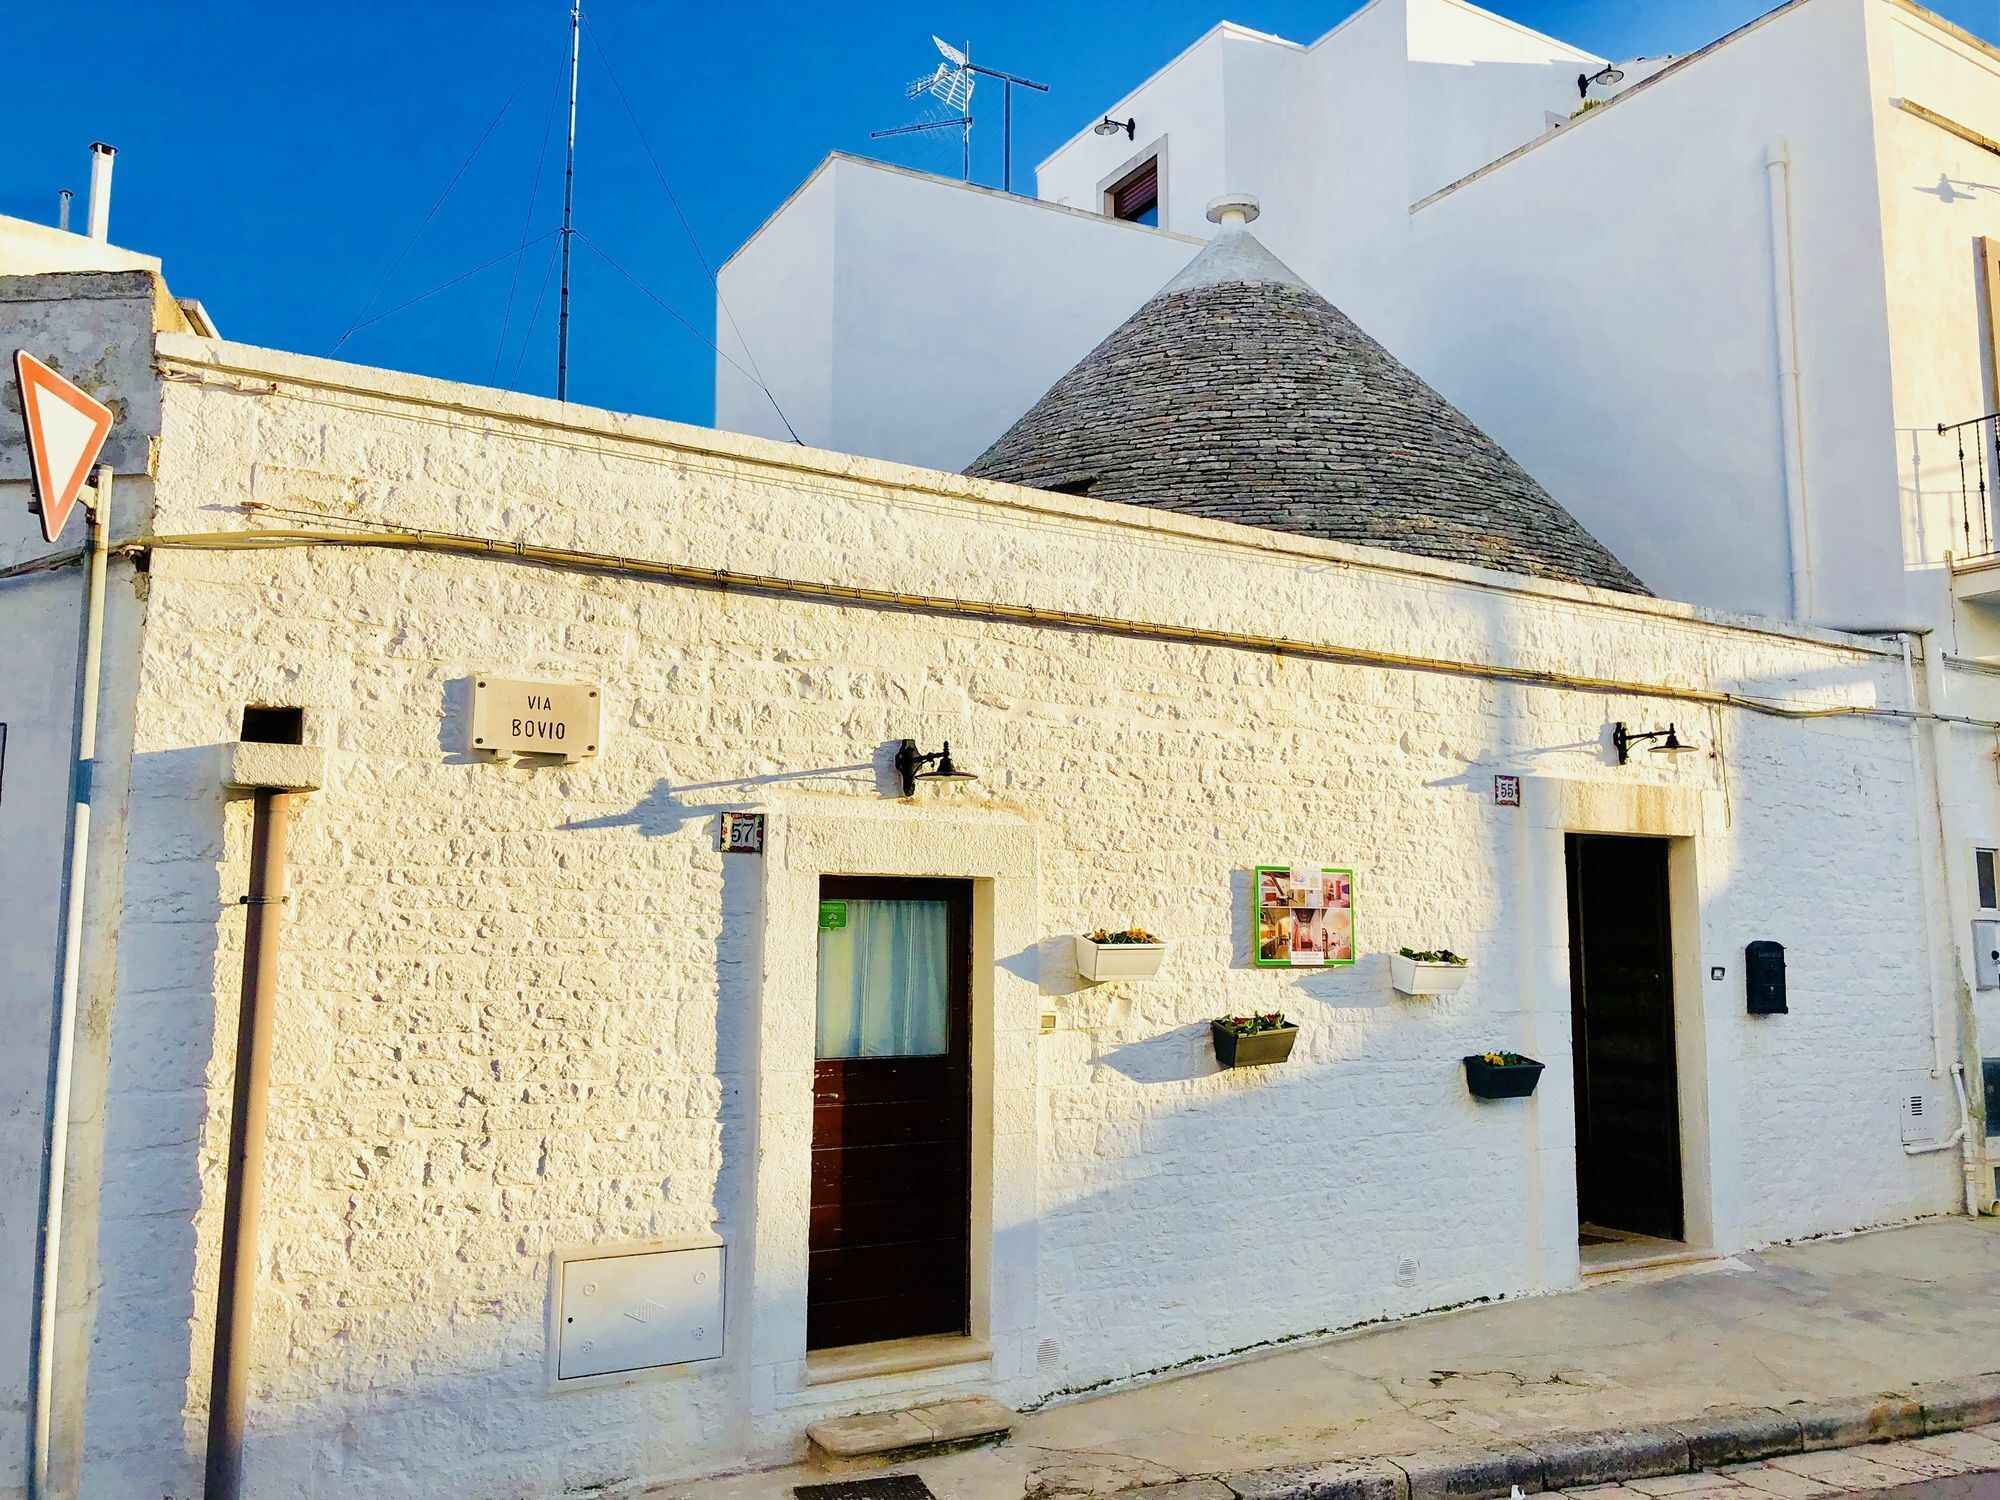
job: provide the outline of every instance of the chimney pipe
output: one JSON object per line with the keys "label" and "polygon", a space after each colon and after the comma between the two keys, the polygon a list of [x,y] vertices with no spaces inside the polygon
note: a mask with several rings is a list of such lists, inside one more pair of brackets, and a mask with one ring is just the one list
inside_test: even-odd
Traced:
{"label": "chimney pipe", "polygon": [[1241,231],[1250,222],[1260,217],[1259,199],[1247,194],[1231,194],[1214,198],[1207,206],[1206,216],[1209,222],[1217,224],[1225,231]]}
{"label": "chimney pipe", "polygon": [[112,170],[116,148],[100,141],[91,144],[92,162],[88,211],[88,236],[101,242],[109,242],[108,232]]}
{"label": "chimney pipe", "polygon": [[73,193],[67,189],[61,189],[58,196],[58,217],[57,226],[59,230],[68,231]]}

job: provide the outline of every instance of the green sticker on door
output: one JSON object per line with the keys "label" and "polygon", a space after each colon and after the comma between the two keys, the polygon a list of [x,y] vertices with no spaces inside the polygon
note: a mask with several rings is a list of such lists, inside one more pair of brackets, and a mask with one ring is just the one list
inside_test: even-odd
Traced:
{"label": "green sticker on door", "polygon": [[818,927],[823,930],[833,930],[844,929],[847,925],[848,907],[845,901],[822,901],[819,905],[819,914]]}

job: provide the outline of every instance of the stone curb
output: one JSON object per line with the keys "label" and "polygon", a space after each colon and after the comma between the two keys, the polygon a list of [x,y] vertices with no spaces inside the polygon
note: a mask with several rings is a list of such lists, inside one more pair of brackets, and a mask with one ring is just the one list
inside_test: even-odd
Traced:
{"label": "stone curb", "polygon": [[1479,1447],[1448,1448],[1386,1458],[1357,1459],[1196,1477],[1119,1491],[1119,1500],[1493,1500],[1510,1495],[1514,1486],[1531,1493],[1687,1473],[1785,1455],[1939,1434],[2000,1421],[2000,1372],[1861,1397],[1704,1413],[1690,1419],[1608,1430],[1560,1433]]}

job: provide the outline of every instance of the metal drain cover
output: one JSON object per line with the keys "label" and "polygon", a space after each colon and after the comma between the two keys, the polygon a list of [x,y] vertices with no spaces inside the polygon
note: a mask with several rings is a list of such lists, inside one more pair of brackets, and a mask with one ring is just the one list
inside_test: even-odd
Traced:
{"label": "metal drain cover", "polygon": [[792,1491],[797,1500],[935,1500],[933,1493],[918,1475],[912,1474],[898,1474],[885,1476],[798,1486]]}

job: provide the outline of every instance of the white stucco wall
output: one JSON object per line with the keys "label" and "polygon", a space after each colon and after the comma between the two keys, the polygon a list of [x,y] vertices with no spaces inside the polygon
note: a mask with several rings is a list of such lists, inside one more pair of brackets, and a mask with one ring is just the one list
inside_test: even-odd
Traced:
{"label": "white stucco wall", "polygon": [[839,160],[834,157],[823,164],[718,273],[715,425],[719,428],[789,441],[794,431],[807,443],[825,443],[834,437],[835,278],[836,272],[835,214]]}
{"label": "white stucco wall", "polygon": [[[1103,191],[1107,184],[1147,156],[1165,151],[1159,227],[1205,238],[1212,231],[1205,218],[1206,203],[1220,190],[1211,185],[1226,176],[1233,142],[1240,148],[1235,115],[1247,102],[1231,91],[1232,69],[1244,66],[1245,55],[1279,52],[1296,59],[1297,45],[1225,22],[1210,29],[1131,92],[1087,120],[1080,120],[1077,134],[1036,166],[1036,195],[1041,200],[1094,213],[1104,211]],[[1095,136],[1092,127],[1105,116],[1135,122],[1135,135]]]}
{"label": "white stucco wall", "polygon": [[[806,1420],[929,1391],[983,1389],[1015,1403],[1283,1335],[1575,1281],[1563,830],[1671,834],[1683,899],[1675,917],[1691,1235],[1720,1249],[1951,1209],[1953,1161],[1902,1155],[1895,1102],[1931,1054],[1907,723],[1851,717],[1792,723],[1673,698],[1693,683],[1786,703],[1894,705],[1900,656],[1584,591],[229,346],[167,338],[158,531],[243,529],[250,498],[302,513],[962,600],[1086,612],[1131,623],[1088,632],[461,557],[355,548],[152,552],[138,679],[103,1174],[85,1494],[185,1493],[201,1449],[248,814],[216,787],[214,752],[247,700],[301,703],[332,770],[298,817],[281,994],[250,1454],[251,1494],[467,1495],[699,1472],[792,1451]],[[811,878],[861,864],[983,881],[980,1328],[992,1355],[953,1372],[806,1386],[798,1235]],[[731,1246],[726,1356],[626,1384],[550,1395],[543,1382],[550,1249],[715,1231]],[[602,684],[604,753],[573,767],[490,766],[462,751],[469,674],[494,669]],[[1357,869],[1360,964],[1301,976],[1246,967],[1248,866],[1296,859]],[[1069,933],[1128,920],[1174,941],[1158,983],[1083,987],[1068,960]],[[1304,1027],[1286,1068],[1223,1074],[1206,1049],[1209,1016],[1279,1006]],[[884,793],[888,744],[945,738],[982,780],[903,803]],[[1405,942],[1471,953],[1475,977],[1448,1000],[1394,999],[1383,955]],[[1650,698],[1360,664],[1358,650],[1660,685]],[[1549,1064],[1532,1103],[1475,1105],[1456,1060],[1488,1046],[1516,1046]],[[1741,945],[1755,936],[1788,944],[1794,1013],[1761,1021],[1742,1014]],[[1713,755],[1612,765],[1605,738],[1612,719],[1675,720]],[[767,809],[774,845],[761,864],[715,852],[717,811]],[[1149,639],[1148,621],[1295,639],[1299,654]],[[1527,774],[1525,808],[1491,805],[1494,770]]]}
{"label": "white stucco wall", "polygon": [[[1900,553],[1906,572],[1906,615],[1926,623],[1951,624],[1944,555],[1967,556],[1994,547],[1991,475],[1988,479],[1988,515],[1980,515],[1977,493],[1978,428],[1965,432],[1970,498],[1962,491],[1957,436],[1937,434],[1936,426],[1981,416],[1995,409],[1979,238],[2000,235],[2000,193],[1991,187],[1993,155],[1895,106],[1903,98],[1965,124],[1988,119],[2000,88],[2000,63],[1989,50],[1889,2],[1868,7],[1875,86],[1873,96],[1893,391],[1892,419],[1903,523]],[[1981,656],[2000,655],[2000,622],[1988,605],[1960,612],[1958,650]]]}
{"label": "white stucco wall", "polygon": [[1574,515],[1661,594],[1785,615],[1791,607],[1767,154],[1789,140],[1803,447],[1819,619],[1893,624],[1903,611],[1902,577],[1881,560],[1899,555],[1879,210],[1874,183],[1863,0],[1810,0],[1694,57],[1412,213],[1413,251],[1425,289],[1411,362],[1531,471]]}
{"label": "white stucco wall", "polygon": [[[0,1282],[12,1290],[0,1310],[0,1497],[21,1494],[30,1420],[30,1362],[59,953],[63,939],[62,869],[71,798],[83,579],[74,567],[0,581],[0,638],[10,653],[0,681],[0,717],[7,735],[0,785],[0,946],[0,1028],[9,1040],[0,1063]],[[64,1236],[52,1473],[66,1479],[81,1434],[84,1337],[77,1314],[87,1312],[96,1215],[106,1011],[122,857],[122,803],[132,695],[115,662],[135,649],[141,591],[129,564],[110,568],[106,610],[107,682],[101,704],[90,883],[79,985],[80,1018],[67,1173],[72,1205]],[[124,477],[114,484],[114,540],[140,533],[151,503],[147,472],[159,426],[158,382],[151,358],[156,319],[179,319],[156,274],[138,271],[0,276],[0,350],[28,349],[107,403],[117,418],[101,459]],[[30,513],[25,431],[10,368],[0,386],[0,567],[27,566],[84,543],[82,504],[53,546]]]}
{"label": "white stucco wall", "polygon": [[[972,460],[1103,337],[1189,261],[1201,241],[847,157],[831,156],[789,208],[777,215],[721,270],[721,291],[751,344],[756,363],[805,443],[957,471]],[[719,362],[717,426],[782,439],[786,434],[761,391]],[[747,365],[732,337],[721,346]]]}
{"label": "white stucco wall", "polygon": [[[38,1244],[36,1208],[40,1197],[56,963],[61,941],[60,872],[69,792],[77,625],[77,581],[74,573],[48,575],[0,587],[0,639],[39,648],[19,651],[0,685],[0,722],[6,725],[5,759],[0,768],[0,878],[11,895],[0,907],[0,1020],[11,1042],[0,1056],[0,1277],[15,1292],[0,1302],[0,1495],[22,1476],[29,1420],[29,1349],[34,1318],[33,1284]],[[26,520],[26,485],[0,484],[0,518]]]}
{"label": "white stucco wall", "polygon": [[[0,275],[8,276],[76,271],[109,272],[138,270],[158,273],[162,268],[160,259],[36,222],[0,215]],[[78,223],[87,211],[80,203],[75,208]]]}
{"label": "white stucco wall", "polygon": [[1567,114],[1577,106],[1576,74],[1596,71],[1604,60],[1459,0],[1398,0],[1404,14],[1409,143],[1406,203],[1411,203],[1545,133],[1547,113]]}
{"label": "white stucco wall", "polygon": [[[1601,60],[1457,0],[1373,0],[1309,46],[1219,25],[1103,112],[1138,120],[1137,140],[1078,132],[1037,169],[1043,199],[1093,209],[1104,181],[1153,149],[1163,152],[1168,226],[1206,236],[1201,207],[1222,191],[1255,193],[1264,243],[1485,427],[1648,582],[1670,597],[1836,623],[1957,625],[1969,654],[2000,654],[2000,612],[1984,605],[1952,619],[1939,566],[1957,508],[1956,449],[1934,427],[1991,404],[1970,242],[1996,227],[1985,152],[1893,107],[1906,96],[1977,127],[1996,107],[1993,52],[1900,0],[1799,0],[1657,73],[1658,59],[1635,61],[1605,108],[1549,132],[1543,114],[1573,108],[1575,76]],[[974,196],[910,191],[921,212],[886,216],[888,245],[870,248],[875,219],[836,224],[839,301],[825,358],[842,404],[895,417],[842,419],[826,440],[873,454],[957,467],[1047,385],[1014,372],[1069,335],[1057,373],[1159,282],[1111,264],[1101,291],[1065,298],[1052,323],[1019,310],[1013,288],[1068,287],[1069,252],[1045,251],[1022,204]],[[1797,333],[1800,459],[1811,609],[1793,600],[1772,199],[1772,154],[1789,156],[1783,204]],[[875,327],[909,320],[906,288],[930,292],[945,280],[985,326],[959,380],[908,380],[929,362]],[[1000,270],[967,253],[968,241],[1007,246]],[[782,242],[787,213],[763,235]]]}

